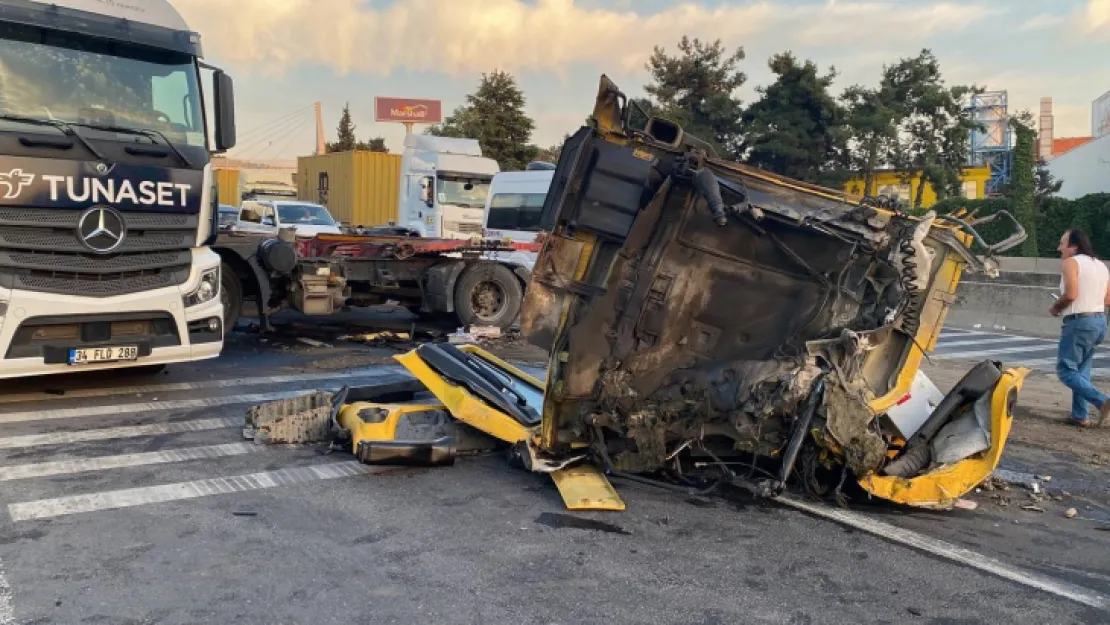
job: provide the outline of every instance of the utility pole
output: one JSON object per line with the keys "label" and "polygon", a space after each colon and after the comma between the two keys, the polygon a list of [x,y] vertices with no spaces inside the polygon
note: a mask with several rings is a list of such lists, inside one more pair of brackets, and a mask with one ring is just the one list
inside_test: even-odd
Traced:
{"label": "utility pole", "polygon": [[322,114],[322,107],[320,102],[314,103],[316,126],[316,155],[322,155],[326,153],[326,147]]}

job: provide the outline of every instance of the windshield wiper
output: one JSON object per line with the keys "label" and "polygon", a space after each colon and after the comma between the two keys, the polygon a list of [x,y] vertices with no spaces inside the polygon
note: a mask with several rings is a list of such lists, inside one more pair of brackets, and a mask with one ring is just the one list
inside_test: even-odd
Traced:
{"label": "windshield wiper", "polygon": [[59,130],[64,134],[76,139],[95,156],[98,160],[105,161],[106,157],[87,140],[74,130],[71,124],[62,120],[50,119],[43,119],[6,114],[0,114],[0,119],[13,121],[43,126],[50,126]]}
{"label": "windshield wiper", "polygon": [[167,147],[189,168],[195,168],[190,159],[181,151],[160,131],[153,129],[142,129],[113,125],[106,125],[86,123],[74,123],[74,125],[112,132],[127,133],[146,137],[154,141],[155,136],[159,137],[165,142]]}

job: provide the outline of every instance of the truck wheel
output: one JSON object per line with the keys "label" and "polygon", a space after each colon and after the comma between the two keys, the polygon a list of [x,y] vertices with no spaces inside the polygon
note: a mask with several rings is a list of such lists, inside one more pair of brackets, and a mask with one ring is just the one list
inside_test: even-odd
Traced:
{"label": "truck wheel", "polygon": [[235,327],[241,314],[243,303],[243,287],[241,281],[233,268],[224,262],[221,268],[221,301],[223,305],[224,319],[224,336],[226,337]]}
{"label": "truck wheel", "polygon": [[476,264],[464,272],[456,284],[454,298],[455,311],[463,326],[477,325],[486,326],[493,326],[505,329],[510,327],[519,313],[522,305],[523,295],[521,284],[513,272],[503,265],[491,263]]}

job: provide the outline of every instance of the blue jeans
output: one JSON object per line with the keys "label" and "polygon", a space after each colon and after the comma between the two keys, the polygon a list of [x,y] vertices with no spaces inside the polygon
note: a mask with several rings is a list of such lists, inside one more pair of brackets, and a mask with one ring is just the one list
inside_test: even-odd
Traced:
{"label": "blue jeans", "polygon": [[1091,384],[1091,371],[1096,348],[1104,339],[1107,332],[1107,321],[1104,315],[1091,317],[1075,318],[1064,322],[1059,342],[1058,351],[1057,374],[1061,382],[1072,390],[1073,396],[1071,412],[1071,419],[1078,421],[1086,421],[1089,416],[1089,403],[1099,407],[1109,398]]}

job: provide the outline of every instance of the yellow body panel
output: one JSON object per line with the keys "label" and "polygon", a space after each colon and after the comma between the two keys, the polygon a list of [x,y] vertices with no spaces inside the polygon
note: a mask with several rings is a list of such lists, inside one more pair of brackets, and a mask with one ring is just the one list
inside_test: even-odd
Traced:
{"label": "yellow body panel", "polygon": [[[533,431],[514,419],[477,398],[465,388],[451,382],[436,372],[423,361],[415,350],[393,357],[422,383],[439,399],[455,419],[507,443],[513,444],[527,439]],[[476,355],[540,388],[544,385],[539,380],[488,353],[475,346],[459,346],[459,350]]]}
{"label": "yellow body panel", "polygon": [[[357,402],[342,406],[337,417],[339,424],[351,433],[352,450],[357,451],[361,442],[367,440],[379,440],[392,441],[395,437],[398,423],[405,414],[447,409],[443,404],[435,403],[413,404],[384,404],[364,402]],[[360,412],[367,409],[379,409],[387,412],[387,416],[381,421],[369,423],[364,421],[360,418]]]}
{"label": "yellow body panel", "polygon": [[625,511],[626,505],[602,472],[593,465],[584,464],[554,471],[551,476],[564,501],[566,508],[571,510]]}
{"label": "yellow body panel", "polygon": [[898,503],[917,507],[945,509],[950,508],[957,499],[973,489],[991,474],[998,465],[1011,429],[1013,416],[1010,412],[1009,398],[1018,392],[1029,370],[1024,368],[1017,368],[1004,371],[992,394],[991,407],[991,448],[962,461],[910,479],[886,476],[870,475],[860,479],[859,484],[868,492],[878,497]]}

